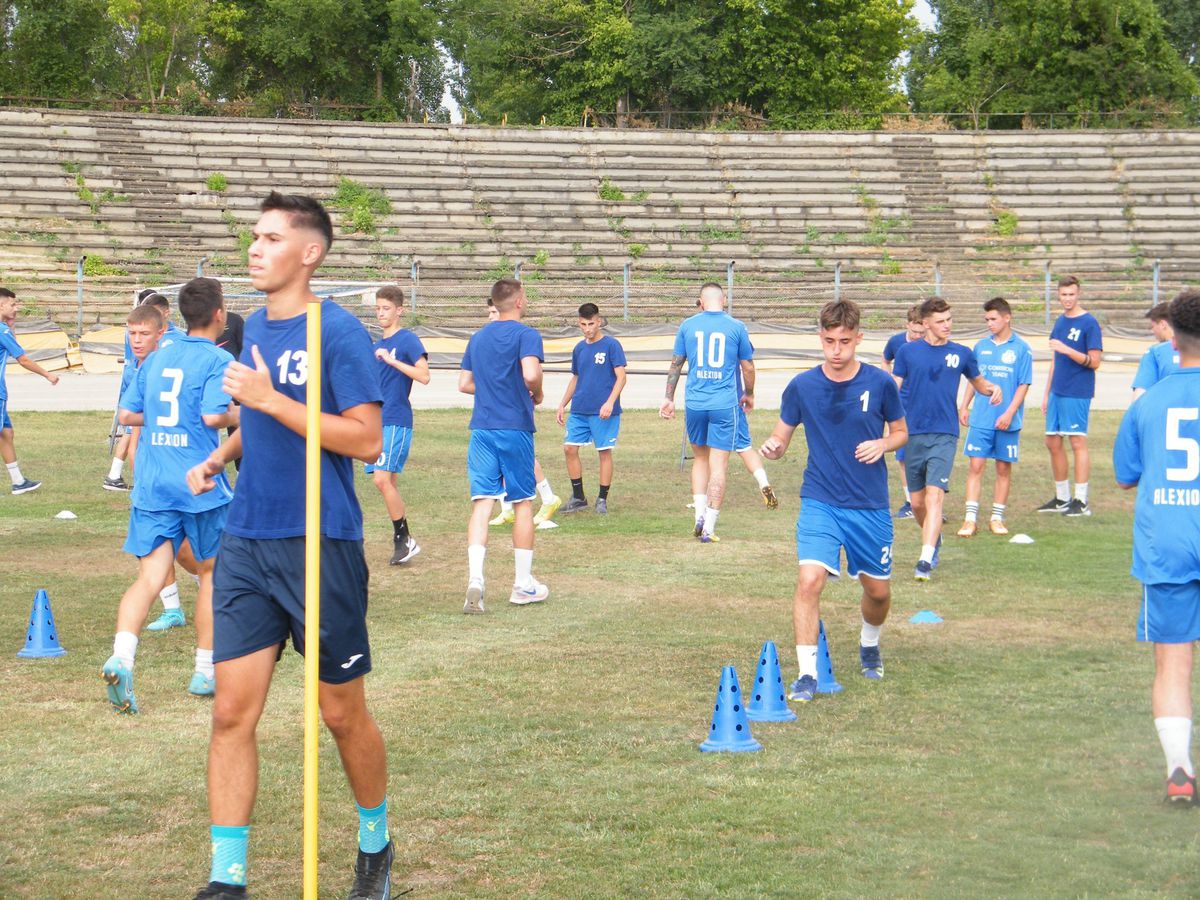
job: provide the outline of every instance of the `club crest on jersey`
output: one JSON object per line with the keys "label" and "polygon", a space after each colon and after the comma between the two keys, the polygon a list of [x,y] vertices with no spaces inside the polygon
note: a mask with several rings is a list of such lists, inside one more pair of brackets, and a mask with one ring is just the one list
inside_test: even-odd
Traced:
{"label": "club crest on jersey", "polygon": [[1014,350],[1007,350],[1001,355],[1001,360],[1004,364],[1011,365],[1016,362],[1017,356]]}

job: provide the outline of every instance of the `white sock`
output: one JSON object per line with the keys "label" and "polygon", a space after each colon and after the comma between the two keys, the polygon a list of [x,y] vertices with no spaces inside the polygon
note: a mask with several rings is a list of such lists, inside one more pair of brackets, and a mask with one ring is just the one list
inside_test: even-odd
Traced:
{"label": "white sock", "polygon": [[707,506],[707,494],[694,494],[693,499],[694,515],[696,520],[700,520],[704,517]]}
{"label": "white sock", "polygon": [[1006,504],[994,504],[992,509],[991,518],[993,520],[1003,521],[1005,516],[1006,508]]}
{"label": "white sock", "polygon": [[554,495],[549,482],[548,479],[544,479],[537,483],[537,490],[540,498],[543,503],[547,503],[550,502]]}
{"label": "white sock", "polygon": [[1063,481],[1055,481],[1056,499],[1064,503],[1070,501],[1070,484],[1068,479]]}
{"label": "white sock", "polygon": [[760,489],[765,488],[769,486],[769,480],[765,468],[761,468],[754,471],[753,475]]}
{"label": "white sock", "polygon": [[904,495],[906,503],[911,503],[911,493],[906,486],[904,489]]}
{"label": "white sock", "polygon": [[108,475],[108,480],[117,480],[121,478],[124,464],[124,460],[114,457],[111,463]]}
{"label": "white sock", "polygon": [[12,483],[15,486],[23,483],[25,479],[20,470],[18,461],[14,461],[14,462],[6,464]]}
{"label": "white sock", "polygon": [[709,534],[714,534],[717,521],[720,511],[711,507],[707,507],[704,513],[704,523],[703,530]]}
{"label": "white sock", "polygon": [[122,631],[115,635],[113,646],[113,654],[129,668],[133,668],[138,638],[135,634]]}
{"label": "white sock", "polygon": [[522,588],[528,587],[533,580],[532,570],[533,549],[526,549],[514,548],[515,566],[515,586]]}
{"label": "white sock", "polygon": [[928,562],[932,564],[933,557],[935,552],[935,545],[923,544],[919,559],[922,561]]}
{"label": "white sock", "polygon": [[505,498],[501,498],[501,504],[502,512],[505,513],[512,511],[513,507],[513,503]]}
{"label": "white sock", "polygon": [[1190,777],[1195,775],[1190,756],[1190,746],[1192,726],[1192,719],[1184,717],[1157,717],[1154,721],[1166,760],[1168,777],[1176,768],[1183,768]]}
{"label": "white sock", "polygon": [[817,645],[796,645],[796,651],[800,677],[807,675],[816,678],[817,676]]}
{"label": "white sock", "polygon": [[470,544],[468,548],[469,580],[482,583],[484,580],[484,563],[486,552],[486,546],[479,544]]}
{"label": "white sock", "polygon": [[213,650],[197,648],[195,652],[195,671],[210,679],[214,677],[215,671],[213,660]]}
{"label": "white sock", "polygon": [[1075,488],[1075,499],[1079,500],[1085,504],[1088,502],[1088,483],[1076,483]]}
{"label": "white sock", "polygon": [[980,504],[974,501],[967,501],[965,505],[965,520],[968,522],[973,523],[977,522],[978,513]]}
{"label": "white sock", "polygon": [[860,644],[865,647],[874,647],[878,646],[882,625],[873,625],[863,619],[860,635]]}
{"label": "white sock", "polygon": [[172,583],[162,589],[159,595],[165,610],[180,609],[180,601],[177,583]]}

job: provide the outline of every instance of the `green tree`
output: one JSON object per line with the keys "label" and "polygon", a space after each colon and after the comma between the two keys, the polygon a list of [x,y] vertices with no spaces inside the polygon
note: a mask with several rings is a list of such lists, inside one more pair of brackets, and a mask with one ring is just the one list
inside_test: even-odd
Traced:
{"label": "green tree", "polygon": [[148,99],[161,99],[179,83],[194,79],[209,22],[208,15],[212,4],[207,0],[109,0],[107,12],[120,40],[120,52],[125,61],[125,71],[131,91]]}
{"label": "green tree", "polygon": [[1194,0],[1155,0],[1164,20],[1166,33],[1168,39],[1187,63],[1195,69],[1200,69],[1200,5]]}
{"label": "green tree", "polygon": [[22,95],[89,98],[109,92],[119,78],[120,60],[114,48],[117,42],[115,31],[106,14],[105,0],[9,0],[4,9],[4,56],[0,70],[5,90]]}

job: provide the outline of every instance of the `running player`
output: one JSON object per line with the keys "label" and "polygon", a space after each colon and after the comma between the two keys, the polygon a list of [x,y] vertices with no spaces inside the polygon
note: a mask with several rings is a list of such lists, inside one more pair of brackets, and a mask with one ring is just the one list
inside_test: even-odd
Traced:
{"label": "running player", "polygon": [[[592,303],[584,303],[578,309],[579,327],[584,337],[573,349],[571,367],[572,375],[556,412],[557,423],[567,427],[564,443],[566,466],[572,486],[572,495],[562,510],[564,514],[589,508],[583,484],[579,447],[594,443],[599,457],[599,484],[595,512],[607,514],[607,499],[613,477],[613,452],[619,435],[621,410],[620,395],[626,384],[626,359],[622,345],[616,338],[602,333],[602,321],[598,307]],[[568,420],[566,409],[569,403],[571,408]]]}
{"label": "running player", "polygon": [[[684,363],[688,365],[685,399],[685,420],[688,439],[693,449],[692,484],[695,520],[693,534],[703,543],[718,542],[715,529],[725,490],[728,459],[736,446],[738,407],[749,410],[754,406],[755,367],[752,360],[753,348],[744,324],[725,313],[725,292],[718,283],[708,281],[700,290],[701,312],[684,321],[678,330],[667,378],[665,398],[660,406],[660,417],[669,420],[675,416],[674,396]],[[744,386],[740,392],[735,374],[740,370]]]}
{"label": "running player", "polygon": [[1143,596],[1137,631],[1138,640],[1154,643],[1155,672],[1151,696],[1152,714],[1166,760],[1166,800],[1187,807],[1197,804],[1196,780],[1190,750],[1192,727],[1191,684],[1195,641],[1200,640],[1200,515],[1200,395],[1200,291],[1186,290],[1170,304],[1170,317],[1181,368],[1149,388],[1128,410],[1119,429],[1113,455],[1115,476],[1121,488],[1136,488],[1131,575],[1143,583]]}
{"label": "running player", "polygon": [[468,453],[468,475],[473,506],[468,525],[468,586],[463,613],[480,614],[484,612],[484,566],[488,533],[488,519],[495,500],[507,495],[514,508],[513,541],[516,573],[509,603],[520,605],[541,602],[549,596],[548,588],[533,577],[534,522],[531,501],[536,492],[534,468],[534,407],[543,400],[543,344],[539,332],[520,323],[527,301],[520,281],[502,278],[492,286],[490,298],[498,316],[470,338],[460,366],[459,391],[475,396]]}
{"label": "running player", "polygon": [[212,634],[212,568],[232,491],[222,472],[215,479],[216,490],[197,497],[187,489],[188,469],[206,459],[219,443],[218,429],[236,421],[237,413],[229,411],[230,399],[222,387],[225,370],[233,358],[213,343],[225,325],[220,284],[212,279],[196,278],[180,291],[180,306],[190,333],[146,358],[120,402],[120,422],[143,428],[128,534],[124,549],[139,559],[139,575],[120,600],[113,653],[101,670],[110,702],[119,713],[135,714],[139,711],[133,688],[133,672],[138,636],[156,594],[174,568],[174,560],[185,538],[190,544],[200,578],[196,606],[197,645],[195,669],[188,691],[207,697],[214,693]]}
{"label": "running player", "polygon": [[403,472],[410,451],[413,429],[413,412],[410,400],[413,381],[428,384],[430,380],[427,351],[415,333],[401,327],[405,301],[403,290],[397,286],[386,286],[376,291],[376,316],[384,335],[374,346],[375,357],[380,363],[380,381],[384,399],[383,416],[383,451],[378,459],[365,467],[382,496],[393,525],[393,553],[388,564],[399,565],[407,562],[420,553],[420,547],[410,533],[405,503],[396,487],[396,477]]}
{"label": "running player", "polygon": [[966,538],[976,534],[984,468],[988,459],[995,459],[996,476],[989,530],[998,536],[1009,533],[1004,521],[1013,468],[1018,459],[1025,398],[1032,380],[1032,353],[1028,343],[1011,330],[1011,307],[1003,298],[994,297],[983,304],[986,325],[990,336],[979,341],[974,349],[981,376],[1000,387],[1008,403],[1004,407],[981,403],[971,408],[975,391],[971,385],[966,386],[959,408],[959,419],[962,425],[969,426],[964,446],[964,455],[970,460],[966,483],[965,522],[956,535]]}
{"label": "running player", "polygon": [[1156,342],[1142,357],[1132,385],[1134,400],[1154,384],[1179,368],[1179,353],[1172,344],[1173,330],[1170,322],[1168,301],[1156,305],[1145,314],[1150,323],[1150,328]]}
{"label": "running player", "polygon": [[794,377],[782,395],[780,420],[760,451],[767,459],[779,459],[789,447],[796,428],[803,423],[809,456],[800,493],[802,500],[796,530],[799,571],[792,607],[799,676],[790,686],[789,700],[810,702],[817,693],[817,659],[820,619],[819,598],[828,577],[840,577],[840,554],[844,547],[850,576],[858,577],[863,589],[861,603],[860,664],[863,677],[879,680],[885,674],[878,640],[890,607],[893,532],[884,455],[902,446],[907,439],[904,411],[896,384],[887,373],[856,360],[856,349],[862,339],[859,307],[849,300],[825,304],[818,319],[824,364]]}
{"label": "running player", "polygon": [[9,324],[17,316],[17,303],[16,294],[6,288],[0,288],[0,458],[4,461],[11,481],[13,494],[18,495],[37,490],[43,482],[30,480],[22,474],[15,452],[14,429],[7,409],[8,397],[5,376],[8,361],[10,357],[27,370],[44,378],[55,386],[58,382],[58,376],[48,372],[37,363],[31,360],[17,341]]}
{"label": "running player", "polygon": [[[1089,516],[1088,489],[1090,462],[1087,435],[1091,400],[1095,392],[1095,372],[1101,363],[1102,335],[1099,322],[1079,304],[1080,284],[1076,276],[1066,276],[1058,283],[1058,298],[1063,311],[1052,328],[1049,344],[1053,354],[1041,409],[1046,416],[1045,441],[1050,456],[1056,496],[1037,508],[1038,512],[1063,513],[1072,517]],[[1075,491],[1071,498],[1067,454],[1063,442],[1063,436],[1068,437],[1074,457]]]}
{"label": "running player", "polygon": [[[895,355],[899,348],[907,343],[919,340],[925,335],[925,329],[920,315],[921,304],[917,303],[908,308],[906,330],[892,335],[885,344],[882,354],[882,368],[890,374],[893,370]],[[905,448],[901,447],[895,454],[898,475],[905,499],[903,504],[895,512],[895,519],[912,519],[913,515],[910,492],[908,488],[905,466]]]}
{"label": "running player", "polygon": [[[215,567],[213,600],[216,685],[208,771],[212,858],[210,881],[197,898],[242,897],[246,881],[246,853],[257,780],[256,732],[277,661],[289,636],[299,652],[305,645],[306,620],[304,607],[306,390],[308,377],[307,316],[317,302],[309,282],[334,240],[330,215],[313,197],[271,194],[263,201],[248,255],[251,285],[266,294],[266,305],[247,318],[242,359],[229,365],[223,388],[241,404],[240,429],[188,475],[189,486],[198,494],[215,487],[215,479],[238,454],[244,457]],[[362,546],[362,514],[355,494],[353,460],[374,461],[382,450],[381,405],[378,370],[367,331],[354,316],[329,299],[319,303],[321,319],[321,611],[320,708],[335,742],[359,812],[358,853],[352,897],[389,897],[393,846],[387,828],[387,760],[382,735],[366,704],[363,676],[372,668],[366,621],[368,573]]]}

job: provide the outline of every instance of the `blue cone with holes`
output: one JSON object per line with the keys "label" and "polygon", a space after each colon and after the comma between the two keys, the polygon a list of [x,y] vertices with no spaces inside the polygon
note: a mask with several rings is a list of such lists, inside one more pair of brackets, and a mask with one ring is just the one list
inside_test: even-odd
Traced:
{"label": "blue cone with holes", "polygon": [[751,691],[751,696],[746,706],[748,719],[752,721],[780,722],[793,721],[798,717],[788,706],[776,645],[771,641],[766,641],[761,650],[754,684]]}
{"label": "blue cone with holes", "polygon": [[834,675],[825,629],[822,621],[819,628],[817,667],[818,673],[818,693],[825,694],[841,692],[844,688],[836,679]]}
{"label": "blue cone with holes", "polygon": [[39,589],[35,596],[27,630],[27,638],[24,648],[16,653],[19,658],[41,658],[58,657],[68,653],[59,642],[48,595],[44,589]]}
{"label": "blue cone with holes", "polygon": [[751,734],[743,697],[734,666],[727,666],[723,668],[716,699],[709,737],[699,748],[702,752],[744,752],[762,750],[761,744],[754,740]]}

